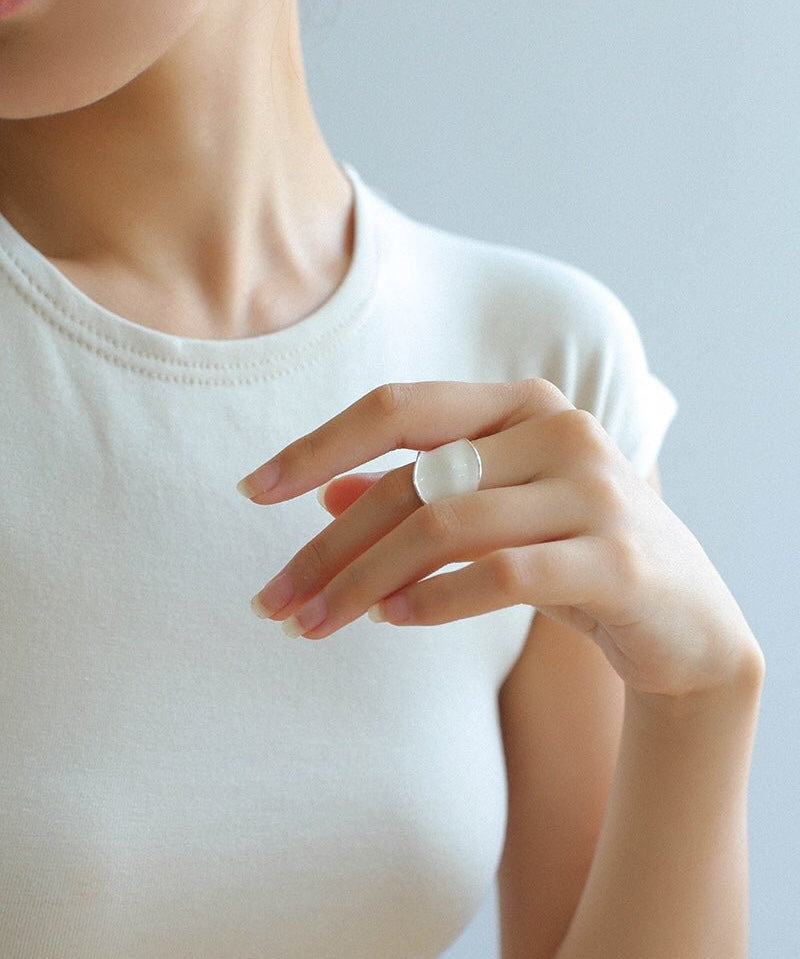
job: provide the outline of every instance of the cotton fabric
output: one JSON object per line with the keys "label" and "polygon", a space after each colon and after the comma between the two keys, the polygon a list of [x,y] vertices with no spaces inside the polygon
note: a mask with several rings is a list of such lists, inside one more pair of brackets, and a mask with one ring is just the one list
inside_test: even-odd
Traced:
{"label": "cotton fabric", "polygon": [[[88,298],[0,215],[0,591],[0,957],[15,959],[431,959],[447,949],[471,919],[494,880],[504,840],[507,794],[497,695],[523,647],[535,610],[523,605],[441,626],[401,628],[362,617],[323,642],[287,639],[279,624],[254,617],[249,598],[330,520],[311,492],[279,505],[256,507],[235,490],[240,478],[382,382],[433,380],[498,381],[543,376],[599,419],[641,476],[649,473],[678,405],[671,391],[650,372],[636,325],[618,298],[597,279],[555,258],[450,233],[404,215],[349,164],[341,164],[355,191],[356,245],[348,273],[327,303],[288,329],[235,341],[176,337],[129,321]],[[414,451],[394,450],[360,469],[385,469],[413,461]]]}

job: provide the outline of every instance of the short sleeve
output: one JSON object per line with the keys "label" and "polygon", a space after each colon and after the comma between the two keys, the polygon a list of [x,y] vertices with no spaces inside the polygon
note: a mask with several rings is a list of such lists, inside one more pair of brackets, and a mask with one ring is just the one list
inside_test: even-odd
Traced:
{"label": "short sleeve", "polygon": [[658,377],[649,372],[636,399],[636,407],[637,415],[633,418],[634,426],[632,437],[616,441],[623,450],[639,476],[648,476],[656,463],[666,433],[677,412],[678,402],[673,394]]}
{"label": "short sleeve", "polygon": [[487,245],[489,256],[478,276],[481,310],[476,312],[478,325],[469,340],[484,378],[520,379],[541,377],[555,384],[575,407],[588,411],[598,419],[640,476],[647,477],[656,463],[665,435],[679,407],[675,395],[649,366],[637,324],[618,296],[596,277],[566,261],[525,250]]}
{"label": "short sleeve", "polygon": [[598,419],[640,476],[647,476],[653,469],[667,431],[677,412],[678,402],[671,390],[650,370],[640,334],[633,317],[615,294],[599,281],[576,270],[580,290],[578,297],[581,308],[576,312],[580,319],[572,331],[574,337],[570,357],[574,367],[568,376],[575,388],[574,405],[589,411]]}

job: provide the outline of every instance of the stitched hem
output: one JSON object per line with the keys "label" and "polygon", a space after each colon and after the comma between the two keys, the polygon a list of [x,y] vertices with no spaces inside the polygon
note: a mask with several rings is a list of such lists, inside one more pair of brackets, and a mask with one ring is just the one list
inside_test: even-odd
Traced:
{"label": "stitched hem", "polygon": [[70,341],[81,346],[94,355],[141,376],[189,385],[238,386],[274,379],[319,363],[341,343],[344,335],[359,328],[368,316],[368,307],[376,292],[381,263],[381,239],[377,221],[378,212],[358,174],[348,163],[340,165],[353,185],[356,208],[356,231],[354,251],[348,272],[332,295],[313,313],[292,325],[274,333],[236,340],[212,340],[174,336],[124,319],[89,298],[38,251],[14,230],[7,220],[0,220],[0,268],[21,300],[44,322]]}

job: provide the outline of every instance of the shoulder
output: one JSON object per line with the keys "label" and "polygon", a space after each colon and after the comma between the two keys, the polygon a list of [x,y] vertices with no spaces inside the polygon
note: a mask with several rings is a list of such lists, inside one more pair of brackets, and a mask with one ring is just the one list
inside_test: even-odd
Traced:
{"label": "shoulder", "polygon": [[542,252],[493,242],[443,229],[407,216],[379,195],[375,197],[382,223],[384,253],[390,275],[395,269],[408,281],[414,279],[429,290],[448,291],[464,304],[473,321],[483,326],[487,335],[513,354],[518,348],[529,350],[534,342],[540,356],[546,353],[571,351],[573,355],[591,356],[606,351],[610,345],[638,347],[638,331],[630,313],[617,294],[607,284],[582,267]]}
{"label": "shoulder", "polygon": [[383,292],[388,309],[400,314],[404,333],[434,358],[428,378],[510,381],[541,377],[555,384],[572,404],[593,413],[637,468],[645,469],[677,406],[674,398],[650,372],[638,325],[618,294],[604,280],[576,264],[542,252],[500,244],[457,233],[409,217],[380,196],[373,195],[383,250]]}
{"label": "shoulder", "polygon": [[612,285],[582,266],[544,252],[490,241],[449,230],[406,214],[372,187],[364,192],[364,225],[374,224],[379,267],[371,305],[371,349],[381,357],[380,373],[374,364],[369,375],[386,380],[504,382],[541,378],[553,383],[573,406],[593,414],[640,474],[647,475],[678,404],[675,398],[650,369],[636,321]]}

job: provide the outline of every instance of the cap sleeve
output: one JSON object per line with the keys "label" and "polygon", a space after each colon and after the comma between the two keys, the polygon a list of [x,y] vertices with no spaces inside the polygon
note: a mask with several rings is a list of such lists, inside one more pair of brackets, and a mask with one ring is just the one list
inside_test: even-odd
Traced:
{"label": "cap sleeve", "polygon": [[639,413],[637,426],[631,439],[626,443],[627,447],[626,455],[639,475],[646,476],[651,472],[656,463],[666,433],[677,412],[678,404],[676,397],[655,374],[649,373],[638,401]]}
{"label": "cap sleeve", "polygon": [[597,280],[584,274],[584,293],[592,302],[592,308],[583,315],[592,321],[581,329],[586,341],[573,354],[579,368],[574,370],[576,390],[573,405],[589,411],[599,420],[640,476],[647,476],[653,469],[667,431],[678,410],[678,401],[669,388],[649,368],[639,330],[630,313],[614,293]]}

